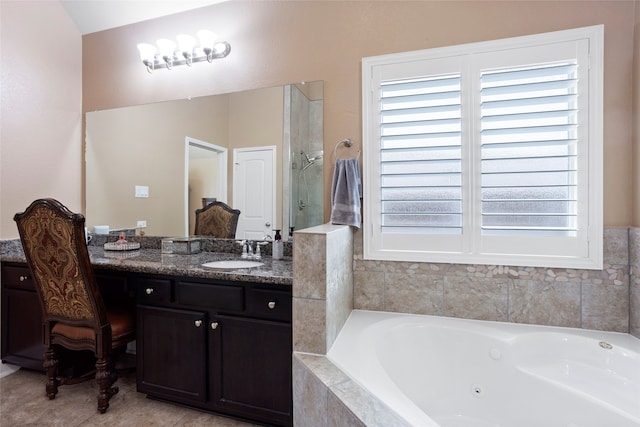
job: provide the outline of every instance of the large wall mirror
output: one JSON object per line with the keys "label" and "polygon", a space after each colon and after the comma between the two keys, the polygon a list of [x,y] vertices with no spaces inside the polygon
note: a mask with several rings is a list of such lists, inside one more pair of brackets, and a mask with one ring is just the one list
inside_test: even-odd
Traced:
{"label": "large wall mirror", "polygon": [[[272,234],[271,229],[282,229],[285,237],[290,227],[305,228],[323,223],[323,82],[316,81],[166,102],[91,112],[86,113],[85,157],[86,161],[86,223],[91,230],[94,225],[108,225],[111,230],[137,228],[139,221],[146,221],[145,234],[153,236],[181,236],[193,234],[195,209],[202,207],[203,199],[217,199],[234,207],[234,179],[242,153],[270,149],[276,154],[273,174],[274,190],[271,198],[274,218],[268,218],[264,228],[265,235]],[[249,206],[240,215],[241,219],[251,218],[254,209]],[[147,197],[136,197],[136,188],[147,191]]]}

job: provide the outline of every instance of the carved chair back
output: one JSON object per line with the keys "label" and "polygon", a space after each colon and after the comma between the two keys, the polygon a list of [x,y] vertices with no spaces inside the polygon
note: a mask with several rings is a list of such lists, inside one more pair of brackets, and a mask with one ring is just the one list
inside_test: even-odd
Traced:
{"label": "carved chair back", "polygon": [[234,209],[222,202],[216,201],[209,204],[201,209],[197,209],[195,213],[195,234],[200,235],[211,236],[221,238],[235,238],[238,220],[240,214],[240,210]]}
{"label": "carved chair back", "polygon": [[53,199],[40,199],[35,201],[22,213],[16,214],[14,218],[17,224],[26,259],[33,276],[45,321],[45,344],[49,346],[51,331],[56,324],[64,324],[74,327],[94,328],[96,339],[96,353],[98,357],[109,353],[111,346],[111,330],[107,317],[106,309],[93,273],[85,238],[85,219],[83,215],[72,212],[59,202]]}

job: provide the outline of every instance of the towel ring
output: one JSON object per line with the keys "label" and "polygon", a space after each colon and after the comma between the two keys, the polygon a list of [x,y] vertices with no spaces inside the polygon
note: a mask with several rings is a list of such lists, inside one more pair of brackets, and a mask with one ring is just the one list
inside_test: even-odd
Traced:
{"label": "towel ring", "polygon": [[[333,152],[333,156],[336,161],[337,159],[337,149],[342,145],[343,145],[348,148],[353,146],[353,142],[349,137],[338,142],[335,147]],[[360,154],[360,151],[358,151],[358,158]]]}

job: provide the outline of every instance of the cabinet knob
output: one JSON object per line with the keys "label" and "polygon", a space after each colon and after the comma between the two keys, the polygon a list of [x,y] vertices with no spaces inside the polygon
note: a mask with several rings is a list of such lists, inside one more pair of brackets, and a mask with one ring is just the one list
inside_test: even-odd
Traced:
{"label": "cabinet knob", "polygon": [[211,327],[213,330],[217,329],[218,325],[218,322],[213,322],[211,323]]}
{"label": "cabinet knob", "polygon": [[269,303],[268,301],[268,305],[269,309],[274,309],[276,306],[276,302],[274,301],[270,301]]}
{"label": "cabinet knob", "polygon": [[202,320],[196,320],[194,323],[196,327],[200,327],[202,324]]}
{"label": "cabinet knob", "polygon": [[151,295],[154,291],[154,289],[152,288],[146,288],[145,292],[146,292],[147,295]]}
{"label": "cabinet knob", "polygon": [[19,279],[20,282],[23,282],[29,279],[29,276],[20,276]]}

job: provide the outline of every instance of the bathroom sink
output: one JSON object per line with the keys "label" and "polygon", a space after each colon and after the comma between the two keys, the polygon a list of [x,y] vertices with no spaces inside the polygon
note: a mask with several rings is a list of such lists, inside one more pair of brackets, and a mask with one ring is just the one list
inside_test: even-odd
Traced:
{"label": "bathroom sink", "polygon": [[222,269],[226,270],[235,269],[241,269],[257,267],[263,265],[263,263],[258,261],[238,260],[228,260],[224,261],[218,261],[201,264],[205,267],[217,269]]}

